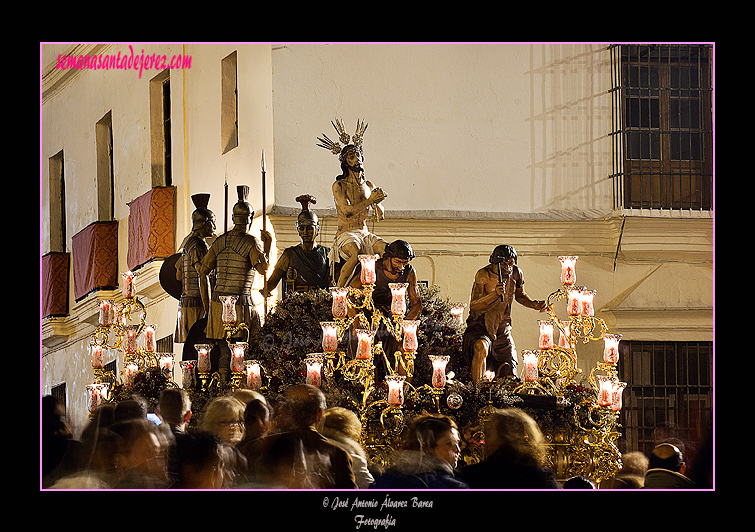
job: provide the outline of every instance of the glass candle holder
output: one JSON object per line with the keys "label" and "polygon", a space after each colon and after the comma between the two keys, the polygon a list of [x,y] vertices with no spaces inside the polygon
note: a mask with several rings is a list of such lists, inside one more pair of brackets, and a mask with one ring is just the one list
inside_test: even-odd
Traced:
{"label": "glass candle holder", "polygon": [[582,288],[567,288],[567,314],[570,316],[577,316],[581,315],[583,307],[581,297]]}
{"label": "glass candle holder", "polygon": [[616,364],[619,358],[619,343],[622,337],[622,334],[604,334],[604,346],[603,359],[605,363]]}
{"label": "glass candle holder", "polygon": [[554,322],[550,320],[538,320],[539,330],[539,349],[543,350],[553,348],[554,344],[553,339],[554,326]]}
{"label": "glass candle holder", "polygon": [[156,338],[155,334],[157,327],[154,323],[149,325],[145,325],[142,332],[144,339],[144,347],[146,351],[152,353],[156,351]]}
{"label": "glass candle holder", "polygon": [[535,382],[539,379],[538,366],[538,357],[539,353],[536,351],[524,350],[522,351],[523,357],[523,377],[525,382]]}
{"label": "glass candle holder", "polygon": [[338,347],[338,326],[336,322],[320,322],[323,334],[322,343],[322,348],[324,352],[331,353],[336,352]]}
{"label": "glass candle holder", "polygon": [[561,283],[566,286],[572,286],[576,281],[576,277],[575,264],[579,256],[558,256],[559,260],[561,263]]}
{"label": "glass candle holder", "polygon": [[124,298],[129,299],[134,298],[136,294],[135,287],[135,277],[134,273],[130,271],[126,271],[121,274],[123,281],[122,294]]}
{"label": "glass candle holder", "polygon": [[173,375],[174,359],[173,353],[159,353],[159,366],[161,371],[166,378],[172,379]]}
{"label": "glass candle holder", "polygon": [[107,400],[108,390],[108,383],[96,383],[94,384],[90,384],[86,386],[87,390],[88,404],[89,411],[93,412],[103,404]]}
{"label": "glass candle holder", "polygon": [[210,373],[211,367],[210,352],[213,346],[209,344],[195,344],[194,346],[197,351],[198,355],[197,362],[197,371],[200,373]]}
{"label": "glass candle holder", "polygon": [[127,387],[133,385],[134,376],[138,373],[139,369],[138,365],[134,362],[131,362],[125,365],[125,378]]}
{"label": "glass candle holder", "polygon": [[322,383],[322,376],[321,372],[324,359],[321,353],[312,353],[307,355],[305,359],[306,369],[306,384],[318,387],[320,387]]}
{"label": "glass candle holder", "polygon": [[594,316],[594,297],[597,291],[593,290],[585,290],[587,289],[581,291],[580,297],[582,305],[582,315],[587,316]]}
{"label": "glass candle holder", "polygon": [[391,311],[393,315],[403,317],[406,313],[406,291],[408,287],[408,283],[389,283],[388,286],[391,291],[392,300],[391,303]]}
{"label": "glass candle holder", "polygon": [[388,403],[392,406],[401,406],[404,402],[404,391],[403,393],[404,382],[406,377],[402,375],[386,375],[385,380],[388,386]]}
{"label": "glass candle holder", "polygon": [[361,270],[360,279],[363,284],[374,284],[376,280],[375,263],[378,258],[378,255],[372,255],[362,254],[357,256],[361,264]]}
{"label": "glass candle holder", "polygon": [[453,317],[458,323],[459,325],[463,325],[464,321],[463,320],[463,315],[464,309],[466,305],[462,303],[454,304],[450,310],[450,312]]}
{"label": "glass candle holder", "polygon": [[101,300],[99,306],[99,325],[103,327],[110,327],[113,323],[114,310],[114,306],[113,300]]}
{"label": "glass candle holder", "polygon": [[189,360],[185,361],[180,361],[179,365],[180,365],[182,376],[182,386],[185,390],[191,388],[194,384],[194,372],[196,365],[193,360]]}
{"label": "glass candle holder", "polygon": [[613,411],[618,411],[622,409],[623,403],[622,398],[624,390],[628,383],[622,382],[614,382],[612,388],[611,403],[608,408]]}
{"label": "glass candle holder", "polygon": [[133,354],[137,352],[138,344],[138,335],[139,325],[128,325],[124,327],[124,351],[129,354]]}
{"label": "glass candle holder", "polygon": [[92,360],[92,367],[95,369],[102,369],[103,367],[102,357],[103,349],[103,345],[95,343],[90,344]]}
{"label": "glass candle holder", "polygon": [[248,345],[244,342],[236,342],[229,345],[231,352],[231,364],[230,362],[231,371],[235,373],[240,373],[244,371],[244,361]]}
{"label": "glass candle holder", "polygon": [[345,318],[347,315],[347,303],[348,287],[331,287],[330,290],[333,297],[332,308],[332,313],[335,318]]}
{"label": "glass candle holder", "polygon": [[607,375],[597,375],[598,384],[597,401],[599,406],[608,406],[612,404],[613,400],[613,388],[615,380],[615,377]]}
{"label": "glass candle holder", "polygon": [[259,360],[247,360],[245,364],[246,369],[247,383],[247,387],[253,390],[258,390],[262,388],[261,370],[261,366]]}
{"label": "glass candle holder", "polygon": [[237,300],[239,296],[235,295],[220,295],[219,298],[222,304],[222,322],[225,324],[235,324],[237,320],[237,314],[235,305]]}
{"label": "glass candle holder", "polygon": [[404,351],[415,352],[418,348],[418,342],[417,329],[420,323],[420,320],[406,320],[402,322],[403,338],[403,347]]}
{"label": "glass candle holder", "polygon": [[375,332],[365,329],[355,329],[354,331],[357,337],[357,345],[356,358],[362,360],[369,360],[372,356],[372,345],[374,338]]}
{"label": "glass candle holder", "polygon": [[446,367],[450,358],[449,356],[429,355],[428,356],[432,363],[432,370],[431,383],[434,388],[443,388],[446,384]]}

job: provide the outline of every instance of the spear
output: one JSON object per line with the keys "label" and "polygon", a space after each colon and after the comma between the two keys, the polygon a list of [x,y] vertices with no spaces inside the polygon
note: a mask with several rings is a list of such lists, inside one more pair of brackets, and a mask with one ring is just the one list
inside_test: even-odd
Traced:
{"label": "spear", "polygon": [[[262,201],[263,231],[266,231],[266,175],[264,149],[262,151],[261,167],[262,179]],[[266,317],[268,303],[267,272],[265,272],[264,277],[263,293],[264,299],[264,304],[263,309],[264,317]]]}

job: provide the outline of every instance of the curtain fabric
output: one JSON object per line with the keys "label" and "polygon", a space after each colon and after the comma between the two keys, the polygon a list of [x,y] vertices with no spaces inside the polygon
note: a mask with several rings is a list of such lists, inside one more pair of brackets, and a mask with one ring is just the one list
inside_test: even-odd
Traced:
{"label": "curtain fabric", "polygon": [[175,187],[162,187],[153,189],[129,203],[127,266],[132,270],[156,258],[166,258],[174,253],[174,199]]}
{"label": "curtain fabric", "polygon": [[109,222],[94,222],[72,237],[72,259],[74,286],[74,294],[76,301],[83,299],[88,293],[96,289],[114,289],[118,287],[118,221]]}

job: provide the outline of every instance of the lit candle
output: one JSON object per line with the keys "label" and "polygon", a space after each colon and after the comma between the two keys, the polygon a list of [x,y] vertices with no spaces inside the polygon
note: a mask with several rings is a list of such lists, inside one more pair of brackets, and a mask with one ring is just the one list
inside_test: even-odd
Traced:
{"label": "lit candle", "polygon": [[379,255],[367,255],[363,254],[357,256],[361,263],[361,273],[360,277],[362,284],[374,284],[376,280],[375,263]]}
{"label": "lit candle", "polygon": [[576,280],[575,264],[579,256],[558,256],[561,263],[561,280],[562,284],[566,286],[570,286],[574,284]]}
{"label": "lit candle", "polygon": [[392,295],[391,311],[394,316],[404,316],[406,312],[406,291],[408,287],[408,283],[389,283],[388,285]]}
{"label": "lit candle", "polygon": [[113,315],[113,300],[104,300],[100,302],[99,309],[99,325],[103,327],[107,327],[112,325]]}
{"label": "lit candle", "polygon": [[597,378],[599,382],[598,392],[597,397],[599,406],[608,406],[612,404],[613,398],[613,384],[615,381],[615,377],[604,375],[598,375]]}
{"label": "lit candle", "polygon": [[145,344],[145,350],[149,352],[156,352],[156,343],[155,332],[158,325],[144,325],[143,332]]}
{"label": "lit candle", "polygon": [[347,316],[347,302],[348,288],[344,287],[331,287],[330,290],[333,297],[332,309],[332,313],[335,318],[343,318]]}
{"label": "lit candle", "polygon": [[524,368],[523,366],[524,380],[527,382],[533,382],[537,381],[539,376],[538,371],[538,351],[523,350],[523,358]]}
{"label": "lit candle", "polygon": [[553,321],[549,320],[538,320],[539,330],[540,328],[539,339],[539,349],[549,349],[553,348],[553,335],[554,325]]}
{"label": "lit candle", "polygon": [[240,373],[244,371],[244,360],[247,348],[247,344],[244,342],[239,342],[230,344],[231,352],[232,356],[231,359],[231,371],[235,373]]}
{"label": "lit candle", "polygon": [[619,343],[622,337],[622,334],[604,334],[604,349],[603,358],[605,363],[614,364],[618,362],[619,354]]}
{"label": "lit candle", "polygon": [[130,299],[135,297],[135,284],[134,280],[135,276],[130,270],[126,272],[122,273],[123,283],[122,294],[124,298]]}
{"label": "lit candle", "polygon": [[160,353],[159,358],[159,366],[164,376],[170,379],[172,378],[173,374],[174,357],[173,353]]}
{"label": "lit candle", "polygon": [[419,320],[407,320],[402,322],[403,336],[403,347],[404,351],[415,352],[418,348],[418,344],[417,329],[419,325]]}
{"label": "lit candle", "polygon": [[582,288],[571,288],[567,290],[567,311],[568,315],[572,316],[576,316],[581,315],[583,306],[582,307],[581,294]]}
{"label": "lit candle", "polygon": [[218,296],[222,304],[222,319],[223,323],[228,324],[232,324],[236,323],[237,319],[237,315],[236,311],[235,304],[239,297],[235,295],[226,295],[224,296]]}
{"label": "lit candle", "polygon": [[337,332],[338,328],[336,322],[320,322],[323,334],[322,345],[323,352],[331,353],[336,351],[338,346],[338,341]]}
{"label": "lit candle", "polygon": [[322,382],[321,373],[323,358],[321,354],[311,353],[305,358],[306,370],[306,384],[318,387],[320,387]]}
{"label": "lit candle", "polygon": [[95,369],[102,369],[103,367],[102,358],[102,354],[103,348],[101,344],[91,343],[92,363],[92,367]]}
{"label": "lit candle", "polygon": [[623,391],[627,384],[623,382],[614,382],[612,388],[611,403],[608,408],[613,411],[617,411],[621,410],[622,406],[622,399]]}
{"label": "lit candle", "polygon": [[364,329],[354,329],[357,336],[357,349],[356,358],[362,360],[367,360],[371,358],[372,354],[372,343],[376,332]]}
{"label": "lit candle", "polygon": [[464,309],[466,305],[462,303],[458,303],[453,305],[450,311],[451,315],[458,321],[459,325],[463,325],[463,315]]}
{"label": "lit candle", "polygon": [[127,386],[131,386],[133,384],[133,380],[135,376],[139,370],[138,366],[135,362],[131,362],[126,365],[125,369],[126,381]]}
{"label": "lit candle", "polygon": [[187,361],[181,361],[180,365],[182,373],[182,385],[184,389],[188,389],[193,385],[194,381],[194,371],[195,365],[194,361],[189,360]]}
{"label": "lit candle", "polygon": [[428,355],[432,363],[432,379],[431,377],[432,386],[436,388],[443,388],[446,384],[446,366],[449,360],[449,356]]}
{"label": "lit candle", "polygon": [[597,291],[593,290],[588,290],[584,289],[581,293],[580,297],[582,305],[582,315],[587,316],[594,316],[594,297]]}
{"label": "lit candle", "polygon": [[132,354],[136,353],[137,349],[138,334],[139,325],[129,325],[125,327],[125,344],[124,349],[126,353]]}
{"label": "lit candle", "polygon": [[197,351],[198,355],[198,361],[197,368],[200,373],[209,373],[211,369],[210,352],[212,345],[208,344],[195,344],[194,346]]}
{"label": "lit candle", "polygon": [[88,396],[89,400],[89,408],[90,412],[94,412],[107,398],[108,386],[106,383],[96,383],[87,385]]}
{"label": "lit candle", "polygon": [[261,389],[262,385],[261,374],[261,368],[259,360],[247,360],[245,366],[246,364],[247,385],[249,389],[256,390]]}
{"label": "lit candle", "polygon": [[401,406],[404,402],[404,397],[403,388],[405,376],[401,375],[386,375],[385,380],[388,385],[388,403],[392,406]]}

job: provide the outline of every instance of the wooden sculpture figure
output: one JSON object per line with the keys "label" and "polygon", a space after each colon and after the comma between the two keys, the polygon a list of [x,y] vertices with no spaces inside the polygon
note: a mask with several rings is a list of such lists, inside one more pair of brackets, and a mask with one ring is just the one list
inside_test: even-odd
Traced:
{"label": "wooden sculpture figure", "polygon": [[342,172],[336,179],[332,187],[338,221],[334,244],[330,252],[331,275],[334,286],[346,286],[351,279],[358,262],[358,254],[376,254],[382,256],[387,242],[369,231],[366,222],[371,215],[375,221],[383,220],[384,212],[381,203],[386,197],[385,192],[366,179],[364,175],[362,141],[367,125],[362,121],[358,121],[353,139],[345,133],[342,121],[337,119],[333,126],[339,134],[339,140],[346,145],[342,149],[340,143],[332,141],[323,135],[318,146],[328,149],[339,156]]}
{"label": "wooden sculpture figure", "polygon": [[300,244],[285,249],[278,260],[267,282],[268,293],[273,290],[283,279],[283,298],[292,291],[304,292],[316,289],[327,289],[330,285],[330,277],[328,256],[330,248],[319,245],[316,241],[319,231],[319,220],[317,214],[310,210],[309,206],[316,203],[316,198],[310,195],[301,195],[296,198],[297,202],[301,203],[302,209],[297,218],[296,226],[301,240]]}

